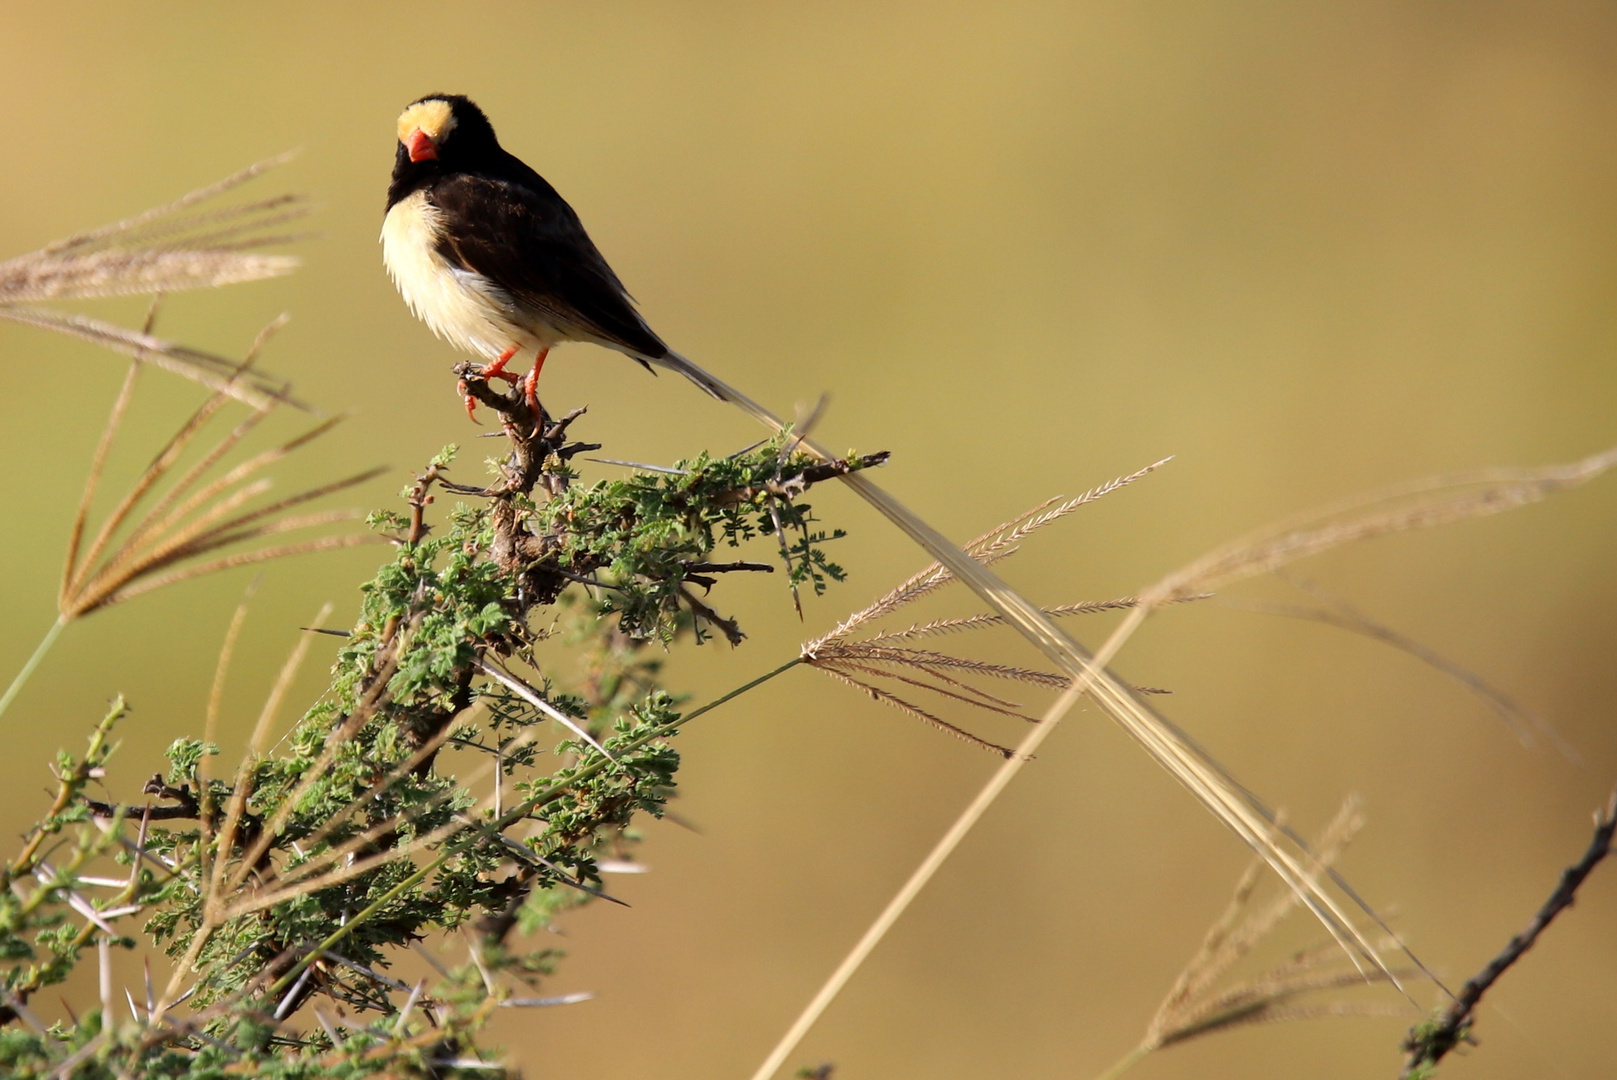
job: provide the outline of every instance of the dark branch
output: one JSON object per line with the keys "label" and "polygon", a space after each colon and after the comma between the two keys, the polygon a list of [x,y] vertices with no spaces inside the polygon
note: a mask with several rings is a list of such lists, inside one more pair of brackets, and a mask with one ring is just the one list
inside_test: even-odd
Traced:
{"label": "dark branch", "polygon": [[129,819],[144,816],[149,820],[199,820],[201,813],[198,799],[187,784],[176,789],[166,784],[159,775],[154,775],[143,787],[143,793],[175,802],[173,806],[123,806],[101,802],[86,798],[84,802],[95,816],[112,819],[120,814]]}
{"label": "dark branch", "polygon": [[800,483],[806,485],[846,475],[852,472],[885,464],[890,456],[890,451],[880,451],[847,461],[832,461],[809,466],[791,480],[785,482],[784,487]]}
{"label": "dark branch", "polygon": [[753,501],[766,494],[789,499],[802,494],[813,484],[884,464],[890,457],[890,451],[882,451],[847,460],[829,461],[807,466],[791,477],[780,481],[772,481],[764,485],[741,488],[718,496],[715,501],[721,505]]}
{"label": "dark branch", "polygon": [[1431,1068],[1460,1043],[1473,1041],[1470,1034],[1475,1008],[1494,982],[1532,947],[1540,933],[1564,910],[1573,904],[1577,891],[1595,867],[1611,852],[1613,836],[1617,829],[1617,789],[1595,816],[1595,830],[1588,848],[1579,862],[1563,871],[1556,888],[1523,931],[1515,936],[1479,973],[1466,982],[1458,996],[1438,1019],[1412,1029],[1403,1046],[1409,1055],[1401,1077],[1406,1078],[1429,1075]]}
{"label": "dark branch", "polygon": [[624,587],[614,583],[602,581],[596,578],[580,575],[556,566],[546,566],[545,569],[549,572],[584,585],[606,589],[620,590]]}
{"label": "dark branch", "polygon": [[721,615],[711,607],[699,599],[689,590],[682,587],[680,593],[690,607],[694,616],[708,622],[719,629],[732,647],[737,646],[744,640],[745,636],[736,621]]}
{"label": "dark branch", "polygon": [[196,820],[200,816],[196,806],[122,806],[85,798],[84,803],[95,816],[109,819],[121,814],[127,818],[138,818],[145,814],[151,821],[169,820]]}

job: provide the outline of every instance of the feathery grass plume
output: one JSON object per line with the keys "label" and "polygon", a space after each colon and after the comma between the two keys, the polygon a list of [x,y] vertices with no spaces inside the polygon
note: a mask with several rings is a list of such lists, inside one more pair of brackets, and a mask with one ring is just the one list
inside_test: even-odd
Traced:
{"label": "feathery grass plume", "polygon": [[1419,480],[1339,502],[1310,513],[1286,519],[1217,548],[1160,581],[1147,596],[1153,605],[1183,593],[1206,590],[1263,573],[1348,543],[1495,514],[1543,500],[1553,494],[1580,486],[1617,466],[1617,447],[1572,462],[1538,468],[1497,468]]}
{"label": "feathery grass plume", "polygon": [[[132,362],[106,421],[92,459],[70,532],[58,594],[58,617],[0,699],[2,716],[67,625],[99,610],[163,587],[228,569],[290,556],[377,542],[369,533],[341,533],[287,543],[261,543],[285,534],[359,519],[362,515],[349,509],[295,514],[295,508],[370,480],[384,470],[372,469],[266,502],[261,499],[274,485],[262,471],[328,432],[341,418],[330,419],[297,436],[224,470],[222,462],[280,403],[267,397],[187,468],[175,474],[184,456],[219,412],[234,399],[228,385],[213,392],[173,434],[92,533],[89,517],[109,456],[131,402],[142,367],[140,359]],[[260,333],[232,379],[247,372],[282,320],[275,320]]]}
{"label": "feathery grass plume", "polygon": [[[1033,533],[1089,504],[1154,472],[1171,461],[1171,456],[1095,487],[1070,500],[1052,497],[977,537],[963,546],[962,551],[985,566],[1016,554],[1021,541]],[[809,652],[821,645],[842,640],[864,624],[884,617],[957,579],[953,571],[942,562],[934,562],[897,586],[865,608],[851,615],[831,631],[805,646]]]}
{"label": "feathery grass plume", "polygon": [[[823,635],[800,646],[802,662],[890,707],[970,743],[1008,757],[1012,750],[981,738],[893,691],[871,682],[871,677],[889,679],[983,711],[1036,723],[1036,718],[1020,712],[1021,705],[990,693],[968,681],[974,677],[1019,682],[1061,691],[1072,680],[1055,672],[973,659],[905,644],[916,639],[959,634],[1007,625],[1004,615],[987,613],[957,618],[943,618],[855,638],[852,634],[957,580],[947,568],[935,561]],[[1155,471],[1170,459],[1163,459],[1126,476],[1119,477],[1067,501],[1054,497],[999,525],[965,545],[965,552],[988,564],[1016,555],[1024,539],[1078,509]],[[1041,609],[1050,618],[1132,609],[1139,602],[1134,596],[1082,602]],[[1135,688],[1137,692],[1154,692],[1147,688]]]}
{"label": "feathery grass plume", "polygon": [[[224,550],[294,531],[358,519],[361,515],[349,510],[294,514],[287,511],[370,480],[386,470],[375,468],[257,505],[255,501],[272,489],[273,481],[259,474],[330,431],[342,418],[331,418],[210,478],[223,459],[271,414],[277,403],[272,399],[255,408],[156,495],[186,453],[232,396],[226,387],[215,391],[171,436],[85,544],[90,507],[130,399],[140,366],[138,360],[132,367],[107,422],[92,462],[71,532],[59,595],[59,611],[66,622],[158,588],[229,568],[302,553],[374,542],[370,535],[343,534],[289,544],[272,545],[221,555]],[[246,370],[280,322],[262,332],[240,368]]]}
{"label": "feathery grass plume", "polygon": [[[1317,1002],[1300,1000],[1318,992],[1358,987],[1392,978],[1379,971],[1366,975],[1344,961],[1334,942],[1303,949],[1264,973],[1219,987],[1220,980],[1288,915],[1300,905],[1297,894],[1288,890],[1264,903],[1254,903],[1265,863],[1255,858],[1240,878],[1225,912],[1212,926],[1154,1014],[1139,1045],[1102,1074],[1097,1080],[1113,1080],[1153,1051],[1198,1037],[1253,1024],[1331,1016],[1403,1015],[1407,1008],[1346,1001]],[[1350,796],[1312,845],[1319,868],[1331,867],[1365,822],[1357,798]]]}
{"label": "feathery grass plume", "polygon": [[229,359],[186,347],[95,318],[34,305],[44,302],[165,293],[252,281],[288,274],[299,264],[294,256],[262,253],[258,249],[299,240],[302,234],[281,231],[281,227],[309,213],[301,196],[281,195],[225,208],[199,211],[193,208],[237,187],[290,158],[284,154],[256,164],[169,203],[124,220],[49,244],[40,250],[0,262],[0,318],[77,337],[150,363],[258,407],[273,399],[290,401],[285,384],[256,372],[239,375]]}

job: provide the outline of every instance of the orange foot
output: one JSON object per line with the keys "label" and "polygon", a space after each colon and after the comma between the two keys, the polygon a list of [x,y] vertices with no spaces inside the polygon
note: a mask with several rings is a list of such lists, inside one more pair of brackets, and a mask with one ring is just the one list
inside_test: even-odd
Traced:
{"label": "orange foot", "polygon": [[[497,378],[502,379],[514,385],[522,378],[503,369],[518,351],[518,346],[512,345],[492,363],[480,367],[477,372],[478,376],[485,380]],[[479,423],[475,417],[476,399],[468,393],[465,380],[461,380],[457,385],[462,395],[469,418],[475,423]]]}
{"label": "orange foot", "polygon": [[521,379],[518,375],[504,371],[505,367],[518,351],[518,345],[512,345],[491,364],[482,366],[479,371],[480,376],[486,380],[496,378],[502,379],[514,385]]}

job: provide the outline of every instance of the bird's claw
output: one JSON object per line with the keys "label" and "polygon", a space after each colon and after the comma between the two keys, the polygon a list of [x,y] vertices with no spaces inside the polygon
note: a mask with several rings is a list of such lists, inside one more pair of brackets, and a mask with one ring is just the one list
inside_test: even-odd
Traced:
{"label": "bird's claw", "polygon": [[462,394],[468,416],[474,424],[480,424],[475,415],[476,399],[469,391],[466,379],[460,379],[457,384],[458,391]]}

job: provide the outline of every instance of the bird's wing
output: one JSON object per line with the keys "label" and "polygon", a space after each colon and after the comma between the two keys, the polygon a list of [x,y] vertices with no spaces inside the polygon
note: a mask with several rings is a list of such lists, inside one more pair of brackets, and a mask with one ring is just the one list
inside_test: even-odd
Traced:
{"label": "bird's wing", "polygon": [[534,309],[559,329],[582,331],[639,357],[661,359],[669,350],[635,310],[626,290],[589,238],[575,212],[547,185],[542,189],[489,176],[465,173],[446,177],[432,187],[431,200],[441,213],[442,237],[439,250],[451,264],[489,279],[521,304]]}

